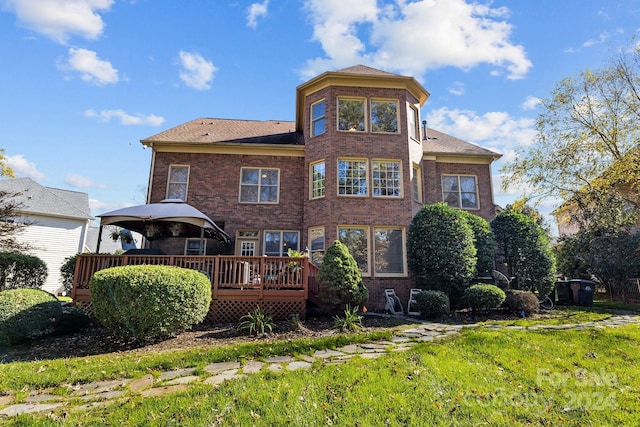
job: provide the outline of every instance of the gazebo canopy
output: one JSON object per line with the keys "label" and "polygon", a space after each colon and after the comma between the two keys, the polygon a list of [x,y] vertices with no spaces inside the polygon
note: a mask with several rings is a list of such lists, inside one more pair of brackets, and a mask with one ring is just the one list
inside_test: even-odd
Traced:
{"label": "gazebo canopy", "polygon": [[158,203],[133,206],[116,210],[98,215],[101,219],[100,226],[113,225],[139,233],[151,240],[169,237],[189,237],[214,238],[225,243],[230,243],[230,237],[212,220],[206,215],[194,207],[181,200],[175,199],[165,199]]}

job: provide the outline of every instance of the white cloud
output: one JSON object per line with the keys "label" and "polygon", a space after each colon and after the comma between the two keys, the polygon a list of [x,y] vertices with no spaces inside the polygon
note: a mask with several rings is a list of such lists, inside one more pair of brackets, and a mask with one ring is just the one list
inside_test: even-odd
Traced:
{"label": "white cloud", "polygon": [[108,84],[114,84],[119,81],[118,70],[114,68],[109,61],[105,61],[98,58],[96,52],[80,48],[70,48],[67,61],[58,65],[60,69],[72,71],[80,73],[80,77],[83,81],[100,86]]}
{"label": "white cloud", "polygon": [[464,83],[457,81],[452,84],[452,86],[448,88],[448,92],[454,95],[458,96],[462,96],[465,92],[465,88]]}
{"label": "white cloud", "polygon": [[45,180],[45,175],[37,169],[36,165],[32,162],[28,161],[21,155],[15,155],[13,156],[6,156],[6,165],[12,168],[16,177],[27,177],[32,178],[37,181]]}
{"label": "white cloud", "polygon": [[541,104],[542,100],[539,98],[531,96],[528,96],[522,105],[522,109],[526,111],[535,109]]}
{"label": "white cloud", "polygon": [[214,78],[214,74],[217,69],[212,62],[204,59],[200,54],[194,53],[190,53],[183,51],[179,51],[180,61],[181,68],[180,75],[181,80],[188,86],[194,89],[201,90],[206,90],[210,89],[210,81]]}
{"label": "white cloud", "polygon": [[327,57],[309,60],[303,74],[308,77],[330,69],[361,63],[381,68],[397,70],[410,75],[421,76],[428,70],[451,66],[467,70],[482,64],[488,64],[493,67],[489,72],[493,75],[500,75],[506,70],[508,79],[518,79],[524,77],[532,66],[523,47],[509,41],[513,26],[507,22],[509,10],[505,7],[495,8],[475,3],[468,4],[463,0],[420,0],[411,2],[403,0],[388,0],[381,2],[366,0],[350,3],[339,0],[306,0],[305,5],[314,27],[314,40],[320,42]]}
{"label": "white cloud", "polygon": [[20,24],[29,29],[44,35],[61,44],[66,44],[71,35],[78,35],[87,39],[96,39],[102,34],[105,25],[101,16],[96,12],[108,12],[115,0],[0,0],[0,4],[7,10],[15,14]]}
{"label": "white cloud", "polygon": [[102,184],[97,184],[93,182],[90,178],[84,177],[80,175],[74,174],[68,174],[64,181],[66,184],[75,188],[106,188],[106,185]]}
{"label": "white cloud", "polygon": [[139,125],[158,126],[164,123],[164,118],[153,114],[145,115],[138,113],[134,115],[129,114],[122,110],[104,110],[97,112],[91,109],[87,109],[84,113],[86,117],[97,118],[102,122],[110,122],[112,118],[120,120],[121,124],[129,126],[130,125]]}
{"label": "white cloud", "polygon": [[604,43],[609,37],[609,34],[606,32],[604,32],[600,34],[598,39],[590,39],[583,43],[583,47],[591,47],[595,45]]}
{"label": "white cloud", "polygon": [[257,28],[257,21],[259,17],[267,16],[267,11],[269,3],[269,0],[264,0],[264,3],[254,3],[249,7],[247,19],[247,25],[252,28]]}

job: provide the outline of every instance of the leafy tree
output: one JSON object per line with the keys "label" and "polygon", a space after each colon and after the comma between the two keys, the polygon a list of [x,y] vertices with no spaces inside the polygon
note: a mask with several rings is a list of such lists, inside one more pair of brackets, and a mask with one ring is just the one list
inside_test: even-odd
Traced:
{"label": "leafy tree", "polygon": [[346,307],[347,305],[356,306],[363,304],[368,299],[368,290],[363,282],[361,273],[355,260],[351,255],[347,246],[337,239],[327,250],[324,256],[322,264],[317,274],[317,280],[324,288],[321,298],[335,310]]}
{"label": "leafy tree", "polygon": [[492,231],[489,222],[483,218],[467,211],[461,210],[460,212],[472,229],[474,236],[474,242],[477,254],[476,276],[489,276],[495,265],[495,239]]}
{"label": "leafy tree", "polygon": [[439,290],[447,294],[453,304],[458,303],[475,272],[477,259],[472,228],[467,222],[461,210],[449,206],[443,203],[436,203],[429,205],[425,205],[414,217],[408,231],[407,243],[408,265],[417,279],[419,287],[432,290]]}
{"label": "leafy tree", "polygon": [[529,199],[525,198],[519,198],[512,203],[506,205],[506,209],[516,211],[524,214],[531,218],[536,225],[543,229],[548,236],[552,235],[551,234],[551,229],[549,225],[546,221],[543,215],[533,206],[529,205]]}
{"label": "leafy tree", "polygon": [[583,71],[577,75],[560,80],[548,99],[543,100],[541,105],[542,111],[536,120],[537,137],[534,145],[521,148],[514,161],[506,164],[502,170],[507,174],[502,184],[506,188],[514,184],[525,184],[532,188],[531,197],[552,197],[571,202],[570,213],[580,213],[574,218],[580,226],[608,224],[623,224],[636,222],[640,212],[640,150],[637,145],[640,138],[640,45],[617,55],[606,68]]}
{"label": "leafy tree", "polygon": [[[15,198],[20,194],[0,190],[0,251],[12,251],[19,252],[29,250],[29,245],[18,241],[16,236],[28,226],[28,222],[16,220],[19,215],[18,214],[21,204]],[[6,164],[5,149],[0,149],[0,177],[5,177],[14,178],[14,171]]]}
{"label": "leafy tree", "polygon": [[536,292],[541,296],[547,296],[553,289],[555,282],[555,263],[549,239],[542,229],[528,216],[522,213],[511,210],[505,210],[496,216],[491,223],[491,227],[495,235],[498,251],[504,258],[510,276],[517,276],[515,286],[519,289]]}

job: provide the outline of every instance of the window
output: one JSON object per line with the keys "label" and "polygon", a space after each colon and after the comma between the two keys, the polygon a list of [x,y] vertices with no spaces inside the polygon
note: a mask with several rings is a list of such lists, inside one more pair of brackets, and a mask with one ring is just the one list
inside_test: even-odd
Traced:
{"label": "window", "polygon": [[167,187],[166,198],[169,199],[177,199],[186,201],[189,175],[189,166],[183,165],[170,165],[169,170]]}
{"label": "window", "polygon": [[421,170],[419,165],[414,164],[412,167],[413,171],[412,180],[412,184],[413,200],[418,202],[422,202],[422,185]]}
{"label": "window", "polygon": [[362,160],[338,160],[338,195],[346,195],[367,196],[367,162]]}
{"label": "window", "polygon": [[308,230],[308,240],[310,248],[310,261],[314,264],[318,266],[322,265],[322,260],[324,256],[325,250],[325,234],[324,227],[310,227]]}
{"label": "window", "polygon": [[310,197],[311,199],[320,198],[325,196],[325,163],[326,162],[322,161],[311,164],[311,174],[310,183],[311,181]]}
{"label": "window", "polygon": [[313,137],[325,133],[326,129],[326,118],[325,114],[326,108],[326,102],[323,100],[311,105],[311,137]]}
{"label": "window", "polygon": [[404,232],[402,228],[380,227],[374,229],[374,257],[375,271],[376,275],[382,276],[386,275],[393,276],[402,276],[406,275],[404,246],[405,248],[404,236]]}
{"label": "window", "polygon": [[206,240],[202,240],[198,238],[194,239],[188,238],[185,242],[185,248],[184,255],[204,255],[206,252]]}
{"label": "window", "polygon": [[369,275],[369,258],[368,254],[369,250],[368,245],[368,237],[369,231],[367,227],[349,226],[343,226],[338,228],[338,239],[348,247],[350,253],[356,261],[360,271],[364,275]]}
{"label": "window", "polygon": [[398,105],[397,101],[381,100],[371,100],[371,128],[372,132],[397,133],[398,131]]}
{"label": "window", "polygon": [[338,98],[338,130],[345,131],[358,131],[365,132],[365,103],[364,99],[358,99]]}
{"label": "window", "polygon": [[451,206],[466,209],[478,209],[479,207],[477,195],[476,182],[475,176],[467,176],[463,175],[459,176],[455,175],[442,175],[443,201]]}
{"label": "window", "polygon": [[409,136],[415,140],[420,140],[419,119],[418,111],[416,107],[408,103],[407,114],[408,124],[408,128]]}
{"label": "window", "polygon": [[259,232],[256,230],[239,230],[237,233],[236,245],[237,249],[237,253],[241,256],[257,256],[257,245],[259,236]]}
{"label": "window", "polygon": [[288,249],[299,250],[299,233],[295,231],[265,231],[264,254],[268,256],[287,256]]}
{"label": "window", "polygon": [[396,161],[379,161],[373,160],[372,165],[373,180],[372,187],[374,196],[399,197],[401,196],[401,169],[400,162]]}
{"label": "window", "polygon": [[279,175],[279,170],[275,169],[247,168],[241,168],[241,175],[240,202],[245,203],[278,203]]}

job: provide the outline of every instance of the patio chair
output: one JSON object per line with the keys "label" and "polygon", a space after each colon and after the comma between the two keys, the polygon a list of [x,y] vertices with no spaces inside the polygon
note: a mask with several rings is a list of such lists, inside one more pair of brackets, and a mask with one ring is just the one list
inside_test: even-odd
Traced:
{"label": "patio chair", "polygon": [[420,312],[417,306],[417,300],[416,298],[418,294],[423,290],[419,289],[415,289],[415,288],[410,290],[410,296],[407,307],[407,314],[411,316],[420,316]]}
{"label": "patio chair", "polygon": [[491,271],[491,275],[495,282],[497,286],[504,290],[505,289],[511,289],[510,285],[511,281],[508,277],[499,271],[495,270]]}
{"label": "patio chair", "polygon": [[395,289],[385,289],[385,300],[386,298],[385,310],[393,314],[404,314],[403,308],[400,300],[395,293]]}

